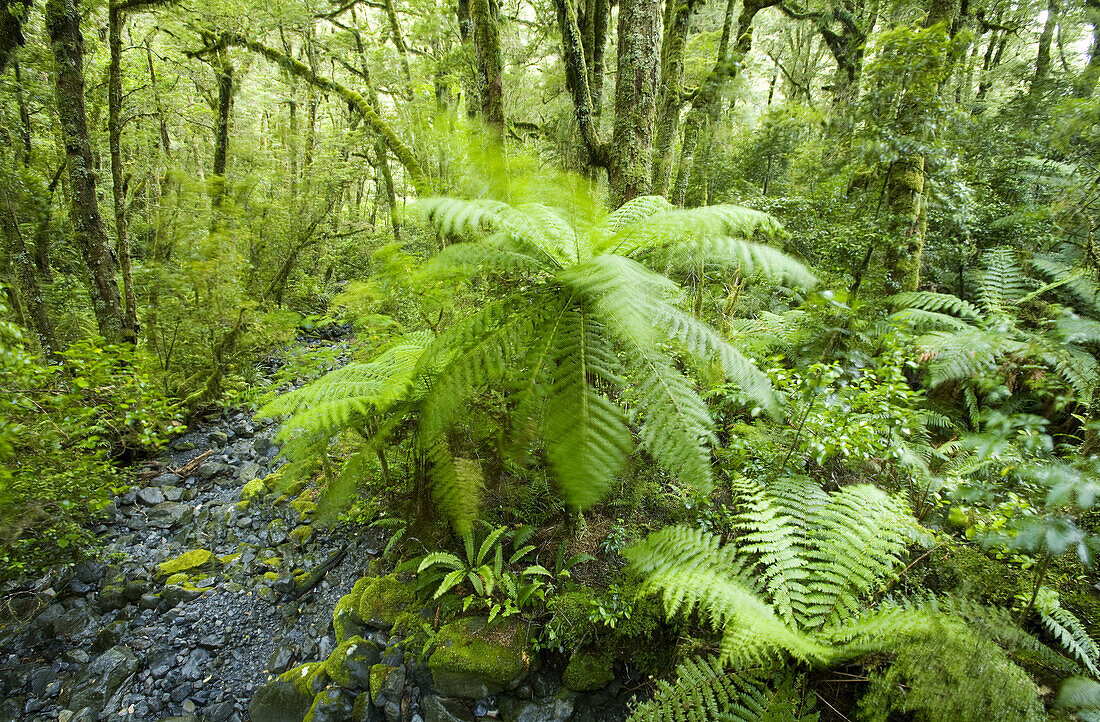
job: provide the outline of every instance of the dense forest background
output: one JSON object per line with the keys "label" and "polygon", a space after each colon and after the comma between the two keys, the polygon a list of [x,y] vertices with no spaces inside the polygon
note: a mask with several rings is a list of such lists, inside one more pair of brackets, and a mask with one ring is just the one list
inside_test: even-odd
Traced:
{"label": "dense forest background", "polygon": [[[529,644],[600,679],[627,659],[650,678],[639,690],[635,719],[1100,719],[1100,607],[1092,558],[1098,549],[1100,330],[1100,5],[1090,0],[457,0],[159,1],[0,0],[0,574],[9,589],[97,552],[92,526],[113,495],[135,483],[127,465],[153,454],[193,422],[232,405],[281,419],[284,468],[266,482],[271,496],[316,502],[317,525],[386,530],[388,570],[436,617],[406,630],[427,649],[449,619],[479,614],[492,625],[524,623]],[[293,341],[354,329],[352,362],[333,370],[335,355]]]}

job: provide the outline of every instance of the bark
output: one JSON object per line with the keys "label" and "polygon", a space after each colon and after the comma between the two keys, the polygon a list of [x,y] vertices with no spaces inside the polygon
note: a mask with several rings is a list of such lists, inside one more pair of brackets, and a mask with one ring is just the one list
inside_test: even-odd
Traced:
{"label": "bark", "polygon": [[32,157],[32,129],[30,116],[23,90],[21,70],[17,61],[12,61],[13,71],[15,78],[15,94],[20,120],[20,132],[23,148],[22,162],[25,168],[30,168]]}
{"label": "bark", "polygon": [[[917,153],[901,158],[893,164],[886,178],[885,191],[890,217],[887,227],[888,239],[885,255],[887,291],[892,292],[916,290],[919,286],[927,215],[925,205],[925,159],[924,154]],[[959,15],[958,0],[934,0],[924,22],[926,30],[942,24],[946,33],[953,34]],[[903,125],[922,121],[923,109],[910,106],[899,108],[899,119]],[[950,74],[949,59],[945,58],[936,93]]]}
{"label": "bark", "polygon": [[0,212],[4,234],[8,241],[8,254],[15,267],[21,298],[34,333],[44,354],[52,361],[59,362],[58,348],[52,323],[39,285],[33,260],[23,237],[10,196],[5,190],[3,194],[3,207]]}
{"label": "bark", "polygon": [[222,48],[218,50],[213,65],[217,78],[218,97],[217,102],[217,115],[215,133],[215,143],[212,172],[216,181],[220,186],[216,202],[220,204],[220,197],[224,190],[228,153],[230,124],[233,101],[234,69],[226,51]]}
{"label": "bark", "polygon": [[1088,64],[1078,77],[1074,85],[1074,96],[1080,98],[1091,97],[1100,78],[1100,0],[1086,0],[1084,6],[1085,21],[1092,25],[1092,42],[1090,47]]}
{"label": "bark", "polygon": [[1048,14],[1040,36],[1034,72],[1030,86],[1029,94],[1032,99],[1039,97],[1046,88],[1048,79],[1051,61],[1051,45],[1060,16],[1060,7],[1057,0],[1048,0],[1047,9]]}
{"label": "bark", "polygon": [[75,241],[81,252],[90,275],[90,295],[100,334],[110,343],[132,339],[125,322],[120,294],[114,276],[115,266],[105,228],[99,212],[93,159],[84,100],[83,55],[83,38],[79,24],[79,14],[74,0],[49,0],[46,5],[46,25],[56,63],[56,98],[59,119],[64,141],[69,178],[70,206]]}
{"label": "bark", "polygon": [[123,282],[125,323],[128,337],[135,341],[139,330],[136,307],[136,295],[133,280],[125,198],[126,194],[126,184],[123,175],[121,144],[122,81],[121,77],[122,31],[126,15],[113,4],[108,10],[108,39],[110,58],[108,73],[108,130],[112,177],[113,204],[118,258]]}
{"label": "bark", "polygon": [[665,28],[661,50],[661,82],[657,113],[652,178],[652,193],[659,195],[667,195],[671,180],[673,153],[681,112],[685,104],[683,85],[685,65],[685,53],[690,19],[696,8],[698,0],[666,0],[664,24]]}
{"label": "bark", "polygon": [[566,85],[572,97],[575,116],[580,134],[588,154],[589,166],[605,167],[609,165],[608,148],[600,139],[598,133],[598,116],[594,113],[592,92],[589,83],[590,74],[579,24],[574,0],[554,0],[563,46],[563,60],[566,72]]}
{"label": "bark", "polygon": [[[235,46],[242,47],[254,52],[279,65],[289,72],[319,88],[333,92],[354,107],[364,119],[384,140],[389,149],[408,172],[410,180],[419,193],[426,193],[429,188],[429,182],[419,162],[408,146],[400,140],[393,130],[370,105],[362,95],[312,71],[309,67],[274,49],[235,33],[225,33],[218,39],[218,46]],[[197,56],[218,49],[214,48],[207,48],[192,54]]]}
{"label": "bark", "polygon": [[613,209],[634,198],[650,192],[652,168],[652,150],[656,108],[659,52],[661,27],[661,7],[658,0],[624,0],[620,4],[617,34],[618,40],[618,75],[616,84],[614,129],[608,155],[609,205]]}
{"label": "bark", "polygon": [[31,0],[0,0],[0,74],[4,71],[15,49],[24,45],[25,39],[22,32],[22,23],[31,7]]}
{"label": "bark", "polygon": [[479,98],[480,113],[496,143],[503,142],[504,122],[503,83],[503,67],[499,31],[499,9],[496,0],[470,0],[470,12],[473,29],[473,38],[475,62],[475,84]]}

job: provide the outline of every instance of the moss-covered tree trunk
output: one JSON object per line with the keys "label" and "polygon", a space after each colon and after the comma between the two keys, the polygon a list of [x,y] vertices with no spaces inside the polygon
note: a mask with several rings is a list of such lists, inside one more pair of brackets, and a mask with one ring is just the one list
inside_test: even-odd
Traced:
{"label": "moss-covered tree trunk", "polygon": [[649,193],[651,184],[653,136],[656,113],[657,86],[661,29],[661,7],[658,0],[623,0],[620,5],[617,35],[618,39],[618,74],[615,93],[615,115],[614,128],[608,155],[609,204],[614,209],[635,197]]}
{"label": "moss-covered tree trunk", "polygon": [[215,230],[220,222],[220,214],[224,197],[227,191],[226,178],[234,84],[234,67],[225,48],[219,48],[211,65],[215,70],[218,93],[215,129],[215,143],[213,157],[211,199],[215,217],[212,222],[212,230]]}
{"label": "moss-covered tree trunk", "polygon": [[13,52],[16,48],[23,45],[25,40],[22,31],[22,24],[30,10],[32,4],[31,0],[0,0],[0,74],[4,71]]}
{"label": "moss-covered tree trunk", "polygon": [[1060,6],[1057,0],[1048,0],[1047,7],[1047,16],[1039,40],[1034,72],[1031,81],[1029,92],[1030,97],[1034,99],[1039,97],[1047,86],[1051,61],[1051,46],[1060,18]]}
{"label": "moss-covered tree trunk", "polygon": [[[921,153],[913,153],[897,160],[887,174],[885,190],[890,216],[887,227],[888,239],[884,260],[887,290],[891,292],[916,290],[919,286],[927,215],[925,207],[925,156]],[[949,36],[953,36],[959,13],[959,0],[934,0],[925,19],[925,29],[942,25]],[[921,108],[909,106],[899,109],[898,116],[903,126],[923,122],[924,113]],[[933,93],[938,94],[950,72],[950,58],[946,55]],[[927,132],[912,126],[908,132],[923,137]]]}
{"label": "moss-covered tree trunk", "polygon": [[125,198],[126,190],[122,162],[121,138],[122,130],[122,85],[121,70],[122,48],[122,31],[125,20],[125,13],[112,3],[108,12],[108,37],[110,57],[108,76],[108,132],[111,161],[113,206],[115,223],[116,245],[123,283],[124,301],[124,317],[128,336],[132,341],[136,339],[139,329],[136,307],[136,292],[134,286],[131,265],[131,256]]}
{"label": "moss-covered tree trunk", "polygon": [[66,154],[66,161],[70,182],[70,208],[75,240],[90,274],[90,295],[100,334],[109,342],[115,343],[125,340],[128,335],[118,286],[114,276],[115,265],[105,227],[99,211],[93,159],[84,100],[84,80],[83,76],[84,52],[79,13],[74,0],[49,0],[45,7],[46,24],[56,65],[56,101]]}
{"label": "moss-covered tree trunk", "polygon": [[666,0],[664,15],[664,32],[661,49],[661,72],[654,147],[652,179],[652,193],[659,195],[667,195],[671,183],[674,149],[681,112],[685,103],[683,88],[685,65],[685,52],[690,19],[700,0]]}
{"label": "moss-covered tree trunk", "polygon": [[53,360],[57,360],[58,348],[52,322],[39,285],[33,259],[23,237],[10,195],[5,190],[0,198],[0,225],[3,229],[3,235],[7,237],[7,249],[8,255],[15,267],[21,298],[34,333],[44,354]]}
{"label": "moss-covered tree trunk", "polygon": [[504,130],[503,69],[499,30],[499,10],[496,0],[470,0],[470,13],[472,22],[475,63],[475,83],[479,98],[478,102],[481,116],[497,143],[502,142]]}
{"label": "moss-covered tree trunk", "polygon": [[1091,96],[1100,77],[1100,0],[1085,0],[1084,7],[1084,19],[1086,23],[1092,25],[1092,42],[1090,46],[1088,63],[1074,83],[1074,96],[1080,98],[1086,98]]}

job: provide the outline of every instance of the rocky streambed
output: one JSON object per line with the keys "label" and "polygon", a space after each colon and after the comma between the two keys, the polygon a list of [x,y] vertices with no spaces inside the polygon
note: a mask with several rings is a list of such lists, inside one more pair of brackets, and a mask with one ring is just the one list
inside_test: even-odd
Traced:
{"label": "rocky streambed", "polygon": [[31,587],[3,590],[10,618],[0,629],[0,720],[235,722],[340,722],[470,722],[485,719],[531,722],[622,720],[631,694],[605,663],[589,670],[592,660],[543,661],[528,651],[526,626],[516,623],[486,627],[482,619],[464,618],[435,631],[430,646],[404,644],[403,632],[431,621],[428,610],[417,610],[409,589],[394,576],[380,576],[379,554],[385,543],[376,530],[357,528],[318,529],[310,523],[315,506],[301,489],[280,485],[273,426],[238,410],[193,428],[139,476],[141,485],[114,498],[96,532],[107,541],[101,558],[43,578]]}

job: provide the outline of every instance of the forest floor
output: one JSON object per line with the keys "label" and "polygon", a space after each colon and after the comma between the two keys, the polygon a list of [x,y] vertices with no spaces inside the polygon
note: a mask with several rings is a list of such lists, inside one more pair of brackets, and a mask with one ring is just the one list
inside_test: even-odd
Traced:
{"label": "forest floor", "polygon": [[[295,663],[326,657],[335,645],[331,617],[335,604],[366,571],[367,560],[379,553],[376,539],[339,528],[304,539],[291,533],[303,520],[292,506],[253,505],[243,510],[237,506],[244,486],[278,468],[273,424],[256,424],[247,412],[235,410],[193,427],[162,455],[138,471],[139,484],[111,501],[105,522],[94,531],[106,540],[103,557],[51,575],[6,601],[23,621],[0,628],[0,720],[91,720],[156,720],[182,715],[217,722],[245,719],[252,692]],[[167,586],[158,566],[198,549],[212,553],[183,586]],[[292,570],[315,570],[341,551],[346,552],[313,588],[294,599]]]}

